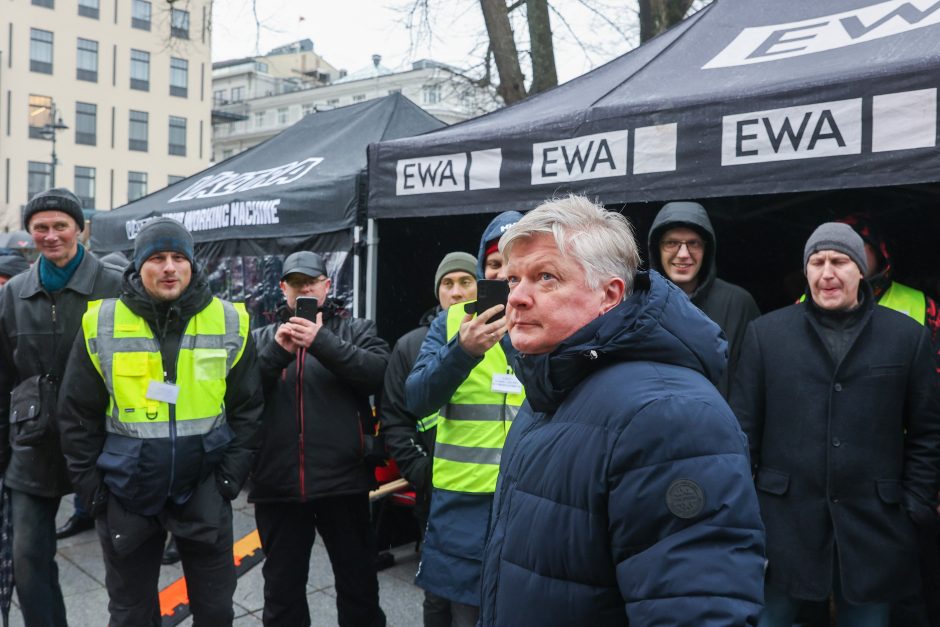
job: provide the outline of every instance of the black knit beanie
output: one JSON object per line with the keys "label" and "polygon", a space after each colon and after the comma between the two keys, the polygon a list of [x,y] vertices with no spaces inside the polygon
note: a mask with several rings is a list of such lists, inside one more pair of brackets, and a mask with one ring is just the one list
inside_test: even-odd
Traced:
{"label": "black knit beanie", "polygon": [[135,239],[135,245],[133,259],[135,269],[139,272],[142,265],[154,253],[171,251],[183,254],[193,265],[194,259],[194,243],[191,233],[179,222],[171,218],[161,217],[150,222],[142,228]]}
{"label": "black knit beanie", "polygon": [[34,214],[44,211],[60,211],[67,214],[75,220],[80,231],[84,229],[84,218],[80,200],[76,195],[66,188],[53,188],[37,194],[27,203],[23,217],[24,227],[28,231],[30,220]]}

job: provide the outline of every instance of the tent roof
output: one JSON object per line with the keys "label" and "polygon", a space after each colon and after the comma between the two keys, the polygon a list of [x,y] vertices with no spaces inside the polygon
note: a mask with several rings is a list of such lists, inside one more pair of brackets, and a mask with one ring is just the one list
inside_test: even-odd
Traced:
{"label": "tent roof", "polygon": [[527,209],[549,196],[570,191],[588,194],[608,203],[915,183],[940,180],[936,135],[937,101],[936,75],[940,69],[940,5],[927,0],[790,0],[717,0],[672,29],[619,58],[565,84],[488,115],[415,138],[385,142],[370,148],[370,217],[389,217]]}
{"label": "tent roof", "polygon": [[392,94],[383,98],[309,115],[274,137],[186,179],[113,211],[96,213],[92,233],[92,249],[103,251],[129,249],[137,230],[151,218],[167,214],[182,221],[193,234],[197,242],[313,235],[338,231],[354,226],[360,201],[359,176],[366,166],[366,148],[370,143],[412,135],[439,128],[445,125],[400,94]]}

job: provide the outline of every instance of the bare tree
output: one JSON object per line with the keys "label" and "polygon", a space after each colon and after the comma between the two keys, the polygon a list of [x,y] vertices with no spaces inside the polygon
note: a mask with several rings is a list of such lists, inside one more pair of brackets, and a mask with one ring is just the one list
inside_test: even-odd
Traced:
{"label": "bare tree", "polygon": [[693,0],[638,0],[639,4],[640,32],[640,41],[644,42],[666,30],[683,19],[691,7]]}

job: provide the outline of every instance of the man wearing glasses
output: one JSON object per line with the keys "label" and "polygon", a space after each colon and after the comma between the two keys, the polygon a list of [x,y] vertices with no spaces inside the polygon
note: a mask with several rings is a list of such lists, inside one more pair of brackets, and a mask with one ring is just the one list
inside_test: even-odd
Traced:
{"label": "man wearing glasses", "polygon": [[751,295],[742,288],[717,278],[715,232],[704,208],[696,202],[669,202],[661,209],[654,220],[648,237],[650,267],[666,276],[686,293],[695,305],[721,328],[729,344],[728,367],[717,387],[726,399],[747,324],[761,314]]}
{"label": "man wearing glasses", "polygon": [[[345,312],[330,296],[331,283],[322,256],[303,250],[289,255],[284,263],[280,286],[287,300],[281,321],[254,331],[265,394],[262,444],[253,469],[249,501],[254,503],[257,526],[265,555],[263,624],[301,626],[311,625],[306,589],[311,551],[318,532],[329,555],[335,579],[338,626],[343,627],[384,627],[386,620],[379,603],[374,540],[370,523],[368,492],[374,484],[373,468],[365,461],[363,430],[373,424],[369,396],[380,391],[389,355],[388,345],[377,336],[374,321],[344,316]],[[298,308],[298,297],[315,297],[317,308]]]}

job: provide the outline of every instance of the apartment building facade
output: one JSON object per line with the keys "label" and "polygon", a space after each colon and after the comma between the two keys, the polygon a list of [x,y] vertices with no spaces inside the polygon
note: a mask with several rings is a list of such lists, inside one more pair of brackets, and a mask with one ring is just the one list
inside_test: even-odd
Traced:
{"label": "apartment building facade", "polygon": [[19,229],[22,209],[33,194],[54,185],[73,189],[87,208],[110,210],[206,168],[211,154],[211,109],[210,0],[0,0],[0,191],[0,231]]}
{"label": "apartment building facade", "polygon": [[381,56],[373,55],[371,64],[353,73],[335,69],[324,62],[316,75],[327,84],[315,84],[296,76],[297,72],[275,74],[269,57],[256,57],[215,63],[212,68],[214,97],[212,145],[212,161],[221,161],[258,144],[283,131],[306,115],[400,92],[425,110],[448,124],[452,124],[498,108],[501,104],[492,89],[481,88],[450,66],[430,60],[415,61],[410,70],[394,71],[381,65]]}

